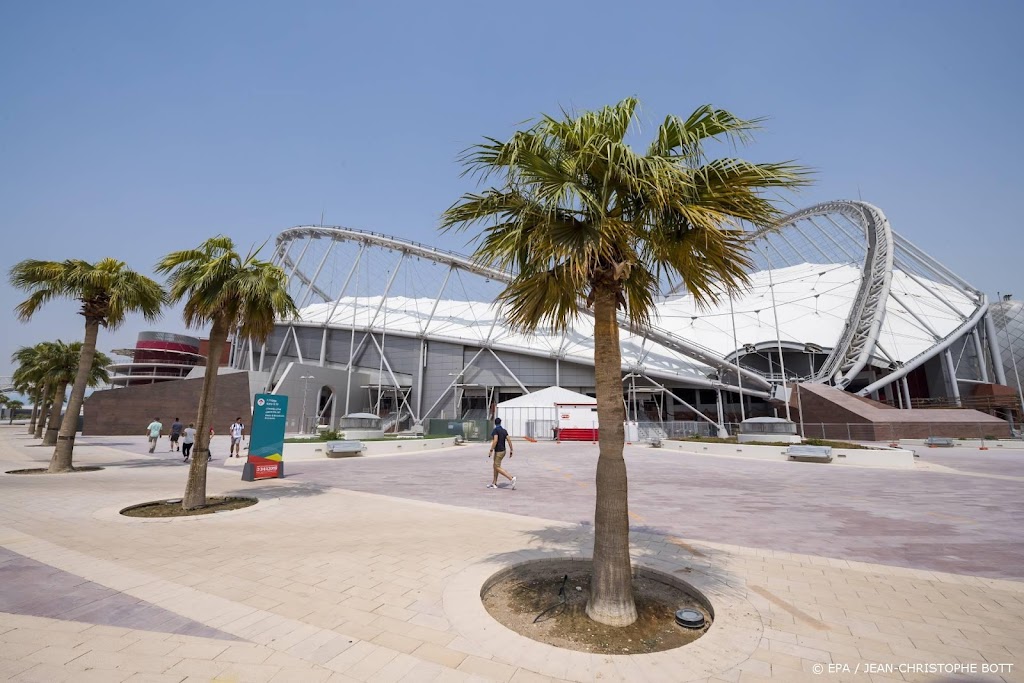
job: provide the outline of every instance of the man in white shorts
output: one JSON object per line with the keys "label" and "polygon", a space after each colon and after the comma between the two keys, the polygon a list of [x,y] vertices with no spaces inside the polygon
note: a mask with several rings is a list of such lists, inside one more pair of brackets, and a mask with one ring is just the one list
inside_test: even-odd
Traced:
{"label": "man in white shorts", "polygon": [[236,422],[230,426],[229,430],[231,438],[230,457],[240,457],[240,450],[244,428],[241,417],[237,417]]}

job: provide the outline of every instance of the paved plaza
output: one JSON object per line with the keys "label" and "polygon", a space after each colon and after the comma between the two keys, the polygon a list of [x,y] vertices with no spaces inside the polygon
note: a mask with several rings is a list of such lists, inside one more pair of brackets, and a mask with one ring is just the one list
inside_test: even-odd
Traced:
{"label": "paved plaza", "polygon": [[[436,452],[316,461],[287,461],[287,479],[241,483],[239,464],[217,459],[209,472],[209,493],[257,495],[261,503],[243,510],[175,520],[130,519],[117,514],[125,505],[181,495],[186,471],[177,454],[148,454],[143,437],[82,437],[75,454],[78,465],[103,465],[103,471],[56,476],[0,476],[0,681],[649,681],[1024,681],[1024,452],[922,449],[917,468],[909,471],[746,460],[627,446],[634,562],[680,576],[709,596],[717,611],[710,632],[687,648],[657,655],[598,656],[561,651],[523,638],[489,621],[477,598],[483,581],[501,567],[531,558],[589,555],[597,448],[591,444],[519,443],[507,467],[520,478],[517,490],[483,488],[489,479],[486,446],[472,444]],[[15,427],[0,428],[1,470],[44,465],[50,454]],[[226,438],[212,450],[226,454]]]}

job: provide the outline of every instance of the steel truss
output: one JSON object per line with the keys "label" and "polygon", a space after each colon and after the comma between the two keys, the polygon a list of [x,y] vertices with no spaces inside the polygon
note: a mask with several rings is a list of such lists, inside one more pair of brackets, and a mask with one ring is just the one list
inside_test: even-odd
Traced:
{"label": "steel truss", "polygon": [[[975,348],[981,345],[975,329],[987,321],[985,296],[909,241],[894,233],[882,211],[867,202],[839,200],[820,204],[786,215],[773,227],[750,232],[751,251],[768,257],[767,268],[821,261],[856,265],[861,270],[860,280],[842,332],[810,379],[845,389],[867,368],[871,368],[872,382],[857,393],[865,396],[905,377],[910,371],[940,354],[968,333],[974,333]],[[430,329],[449,280],[461,271],[506,284],[515,274],[490,267],[464,255],[387,235],[337,226],[299,226],[282,231],[277,238],[274,259],[299,286],[299,302],[305,307],[315,295],[333,307],[323,323],[291,322],[289,328],[313,324],[326,328],[349,323],[333,319],[364,253],[370,247],[399,252],[399,261],[384,292],[385,298],[404,260],[414,257],[447,266],[447,272],[418,335],[387,329],[377,319],[384,304],[383,297],[369,324],[362,322],[358,330],[371,337],[375,333],[452,341],[497,350],[562,359],[565,352],[521,347],[492,340],[496,317],[485,340],[446,336],[440,324]],[[773,386],[772,378],[736,363],[740,349],[723,352],[703,346],[676,332],[656,326],[633,330],[621,316],[620,329],[698,362],[710,370],[708,380],[683,374],[677,378],[691,386],[713,388],[766,397]],[[926,351],[901,362],[889,354],[879,341],[891,301],[932,340]],[[943,336],[899,292],[893,290],[894,269],[954,316],[957,327]],[[319,278],[333,247],[346,241],[359,245],[359,252],[339,291],[328,292]],[[330,240],[323,256],[304,268],[303,260],[312,241],[322,239]],[[263,370],[265,349],[259,350],[259,363],[250,345],[248,365]],[[300,348],[293,329],[288,330],[283,344]],[[273,377],[284,351],[282,346],[270,369]],[[950,300],[942,290],[964,296],[960,301]],[[1001,367],[993,365],[995,381],[1001,380]],[[325,351],[322,347],[319,360],[323,365]],[[672,378],[659,371],[662,380]]]}
{"label": "steel truss", "polygon": [[[397,251],[404,255],[419,257],[500,282],[509,283],[515,275],[481,264],[466,256],[414,242],[378,233],[336,226],[298,226],[281,232],[276,241],[279,264],[325,301],[339,301],[344,295],[344,288],[336,298],[320,289],[315,282],[316,275],[310,277],[298,266],[300,259],[292,260],[289,254],[293,245],[298,241],[325,238],[335,241],[352,241],[366,247],[379,247]],[[720,375],[736,372],[736,366],[720,354],[666,330],[652,326],[642,330],[633,330],[622,315],[618,321],[622,330],[631,332],[719,371]],[[743,392],[753,395],[767,397],[772,384],[756,371],[741,368],[744,378]],[[709,380],[705,383],[686,378],[687,382],[700,386],[714,387],[723,386],[722,382]],[[529,350],[508,348],[512,350],[530,355]],[[734,391],[740,391],[739,387],[730,384],[726,387]],[[329,326],[332,315],[322,325]],[[581,309],[582,314],[591,315],[589,311]]]}

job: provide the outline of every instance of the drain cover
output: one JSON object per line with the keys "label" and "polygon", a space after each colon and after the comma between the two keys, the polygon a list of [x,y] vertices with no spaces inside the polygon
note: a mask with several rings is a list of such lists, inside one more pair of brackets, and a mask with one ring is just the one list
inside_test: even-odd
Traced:
{"label": "drain cover", "polygon": [[702,628],[705,624],[705,619],[703,614],[697,610],[689,609],[682,609],[675,612],[675,619],[677,624],[686,628],[695,629]]}

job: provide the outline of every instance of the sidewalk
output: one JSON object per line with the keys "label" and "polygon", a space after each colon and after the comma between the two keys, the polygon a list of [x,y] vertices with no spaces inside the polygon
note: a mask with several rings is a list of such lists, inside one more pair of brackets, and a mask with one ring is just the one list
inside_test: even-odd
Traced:
{"label": "sidewalk", "polygon": [[[21,681],[542,681],[546,680],[713,681],[880,681],[955,680],[1024,681],[1024,582],[956,575],[694,541],[634,531],[635,562],[681,575],[713,598],[717,620],[709,633],[692,645],[664,656],[593,656],[560,651],[517,636],[480,617],[479,586],[498,567],[532,557],[587,554],[592,534],[584,525],[399,498],[286,479],[244,484],[236,468],[210,468],[209,493],[256,495],[261,503],[241,511],[175,520],[130,519],[116,513],[129,504],[181,495],[185,471],[169,454],[153,459],[127,440],[119,447],[83,445],[76,449],[77,464],[103,464],[104,471],[57,476],[0,476],[0,678]],[[30,446],[20,429],[0,429],[1,470],[32,466],[48,459],[49,450]],[[1001,674],[942,675],[970,665],[1005,665]]]}

